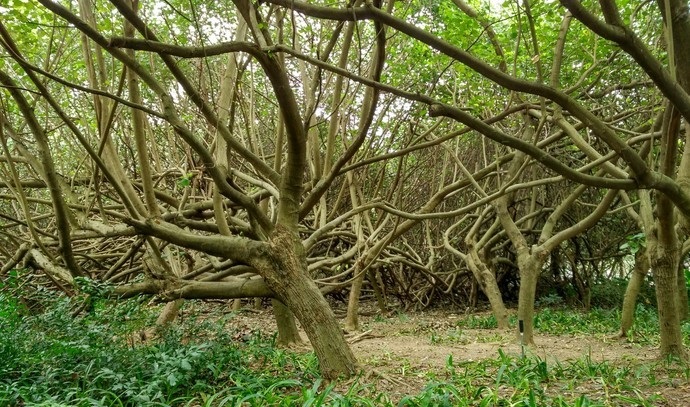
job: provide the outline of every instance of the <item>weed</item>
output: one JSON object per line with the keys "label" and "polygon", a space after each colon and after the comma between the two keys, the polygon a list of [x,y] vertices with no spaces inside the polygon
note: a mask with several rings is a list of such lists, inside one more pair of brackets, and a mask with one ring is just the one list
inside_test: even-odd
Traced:
{"label": "weed", "polygon": [[493,315],[488,315],[480,316],[470,315],[469,317],[458,320],[457,325],[459,327],[469,329],[490,329],[497,328],[497,321]]}

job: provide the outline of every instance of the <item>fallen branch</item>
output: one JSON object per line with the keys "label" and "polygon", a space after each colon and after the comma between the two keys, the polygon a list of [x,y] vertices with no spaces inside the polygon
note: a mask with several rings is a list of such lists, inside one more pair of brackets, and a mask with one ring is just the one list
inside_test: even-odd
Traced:
{"label": "fallen branch", "polygon": [[353,336],[347,339],[347,340],[349,344],[353,344],[362,341],[366,339],[377,338],[384,337],[381,335],[377,335],[371,334],[372,330],[368,330],[368,331],[363,332]]}

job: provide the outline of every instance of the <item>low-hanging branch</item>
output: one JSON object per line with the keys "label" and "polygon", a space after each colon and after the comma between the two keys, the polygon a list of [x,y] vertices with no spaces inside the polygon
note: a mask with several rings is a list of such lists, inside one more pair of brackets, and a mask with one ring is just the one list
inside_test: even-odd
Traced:
{"label": "low-hanging branch", "polygon": [[274,294],[260,277],[250,279],[234,279],[230,281],[221,281],[207,282],[176,280],[169,281],[165,280],[150,280],[143,282],[117,286],[113,291],[113,295],[122,298],[128,298],[143,294],[156,295],[167,300],[183,299],[228,299],[261,297],[273,298]]}

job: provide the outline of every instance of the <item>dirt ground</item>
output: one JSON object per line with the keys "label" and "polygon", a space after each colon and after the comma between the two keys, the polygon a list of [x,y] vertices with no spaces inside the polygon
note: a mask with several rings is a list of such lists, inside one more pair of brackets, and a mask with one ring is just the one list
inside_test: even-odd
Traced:
{"label": "dirt ground", "polygon": [[[518,341],[516,332],[508,332],[495,329],[472,329],[460,328],[457,323],[464,315],[438,311],[382,315],[364,311],[370,316],[360,316],[362,330],[345,334],[362,368],[369,373],[365,379],[375,383],[378,390],[387,392],[394,401],[408,395],[418,394],[432,377],[443,378],[446,364],[450,355],[455,363],[499,358],[499,350],[508,355],[519,356],[523,350]],[[658,348],[628,342],[606,335],[591,336],[553,335],[537,334],[535,347],[524,348],[525,354],[537,356],[551,365],[557,361],[561,363],[588,357],[594,362],[608,361],[618,366],[658,366]],[[666,375],[654,386],[648,386],[641,389],[644,395],[659,394],[665,399],[658,406],[690,406],[690,384],[687,377],[670,377]],[[235,329],[251,331],[259,329],[264,334],[271,334],[276,330],[271,312],[247,310],[232,318],[230,323]],[[592,389],[578,388],[581,393],[593,396],[602,389],[599,383],[592,383]],[[309,345],[304,345],[295,351],[309,351]],[[342,314],[342,310],[336,310],[336,314]]]}

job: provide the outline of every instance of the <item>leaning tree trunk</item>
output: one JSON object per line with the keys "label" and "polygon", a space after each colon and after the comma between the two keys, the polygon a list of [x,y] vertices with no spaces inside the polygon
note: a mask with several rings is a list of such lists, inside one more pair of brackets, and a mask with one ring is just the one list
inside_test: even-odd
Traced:
{"label": "leaning tree trunk", "polygon": [[637,299],[645,278],[649,269],[649,258],[646,249],[642,249],[637,252],[635,256],[635,265],[630,279],[627,286],[622,305],[621,325],[620,338],[626,338],[633,323]]}
{"label": "leaning tree trunk", "polygon": [[310,340],[320,364],[321,375],[326,379],[334,379],[341,376],[348,377],[355,373],[357,366],[356,360],[331,309],[320,291],[307,272],[306,253],[296,233],[292,233],[285,227],[278,224],[269,241],[269,249],[263,252],[254,266],[264,278],[267,284],[279,298],[297,317]]}
{"label": "leaning tree trunk", "polygon": [[178,299],[167,302],[158,317],[155,324],[157,330],[163,329],[169,326],[176,318],[180,310],[184,303],[184,299]]}
{"label": "leaning tree trunk", "polygon": [[287,306],[277,299],[273,299],[272,302],[273,311],[278,330],[277,344],[281,346],[289,346],[293,344],[300,344],[303,342],[298,330],[295,319],[293,314]]}
{"label": "leaning tree trunk", "polygon": [[365,274],[359,267],[355,267],[355,273],[356,277],[351,284],[350,289],[345,325],[345,329],[350,332],[359,330],[359,298],[361,294],[361,290],[364,280]]}
{"label": "leaning tree trunk", "polygon": [[468,265],[479,285],[481,289],[488,298],[493,314],[496,319],[498,329],[509,329],[509,322],[508,313],[503,301],[502,297],[495,275],[479,257],[474,247],[470,248],[466,259]]}

